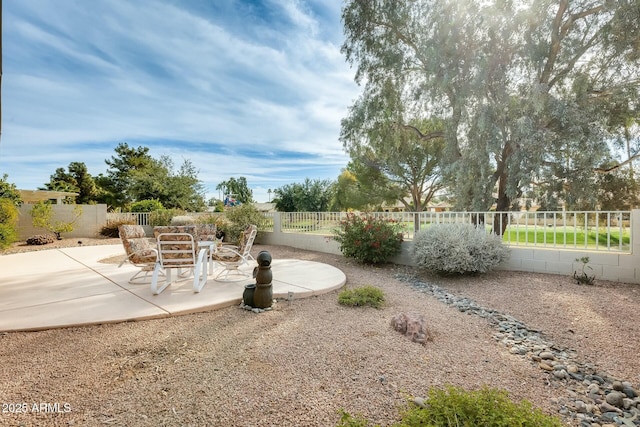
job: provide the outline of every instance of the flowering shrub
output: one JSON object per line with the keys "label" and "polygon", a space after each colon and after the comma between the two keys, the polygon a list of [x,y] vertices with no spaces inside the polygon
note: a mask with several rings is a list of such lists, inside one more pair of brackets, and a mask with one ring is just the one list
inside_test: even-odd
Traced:
{"label": "flowering shrub", "polygon": [[503,245],[500,237],[494,234],[488,234],[481,228],[477,228],[471,224],[439,224],[434,225],[423,231],[416,233],[412,250],[413,259],[419,268],[435,272],[442,275],[455,274],[466,274],[485,273],[509,258],[509,249]]}
{"label": "flowering shrub", "polygon": [[340,243],[340,249],[345,257],[349,257],[365,263],[381,263],[386,262],[388,258],[398,254],[401,249],[402,237],[400,224],[392,219],[378,218],[361,214],[348,213],[346,219],[340,222],[340,228],[334,231],[334,239]]}

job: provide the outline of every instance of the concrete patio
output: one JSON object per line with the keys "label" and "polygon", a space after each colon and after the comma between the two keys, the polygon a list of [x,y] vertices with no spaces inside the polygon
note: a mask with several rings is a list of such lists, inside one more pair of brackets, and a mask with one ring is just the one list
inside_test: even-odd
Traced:
{"label": "concrete patio", "polygon": [[[54,328],[160,318],[196,312],[207,311],[240,304],[245,285],[254,281],[250,279],[236,282],[218,282],[211,277],[200,293],[193,293],[191,280],[186,280],[172,285],[159,295],[152,295],[149,285],[130,285],[127,280],[137,271],[136,267],[126,264],[119,268],[117,263],[103,261],[110,258],[125,256],[122,245],[102,245],[45,250],[0,256],[0,332],[40,330]],[[346,283],[346,275],[335,267],[322,263],[292,259],[275,259],[272,265],[274,298],[287,298],[291,291],[294,299],[326,293],[341,287]],[[244,269],[251,272],[253,265]]]}

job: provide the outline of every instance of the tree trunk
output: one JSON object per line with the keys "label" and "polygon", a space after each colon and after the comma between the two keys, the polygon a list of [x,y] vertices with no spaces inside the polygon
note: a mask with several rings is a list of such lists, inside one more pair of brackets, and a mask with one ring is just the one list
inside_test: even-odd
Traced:
{"label": "tree trunk", "polygon": [[494,216],[493,227],[493,232],[501,237],[506,230],[508,217],[508,212],[510,209],[511,201],[506,192],[507,175],[503,172],[499,177],[498,186],[498,194],[496,206],[496,215]]}

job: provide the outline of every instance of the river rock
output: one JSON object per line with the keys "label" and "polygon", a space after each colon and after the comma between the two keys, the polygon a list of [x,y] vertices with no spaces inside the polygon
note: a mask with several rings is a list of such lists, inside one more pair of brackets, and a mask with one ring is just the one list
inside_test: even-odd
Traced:
{"label": "river rock", "polygon": [[616,407],[621,408],[623,405],[623,400],[626,396],[622,393],[618,391],[611,391],[610,393],[606,395],[605,399],[607,403]]}
{"label": "river rock", "polygon": [[554,360],[555,358],[554,354],[553,353],[548,351],[543,351],[545,352],[541,352],[539,355],[540,358],[546,360]]}

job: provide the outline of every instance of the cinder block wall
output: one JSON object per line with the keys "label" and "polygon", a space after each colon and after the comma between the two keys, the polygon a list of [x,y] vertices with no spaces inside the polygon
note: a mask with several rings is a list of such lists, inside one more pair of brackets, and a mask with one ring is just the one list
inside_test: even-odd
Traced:
{"label": "cinder block wall", "polygon": [[[507,270],[536,272],[571,276],[576,271],[581,272],[582,262],[576,262],[577,258],[588,256],[590,260],[588,265],[594,270],[589,270],[588,274],[595,274],[597,279],[629,283],[640,283],[640,209],[632,211],[631,225],[632,233],[632,254],[598,251],[572,250],[549,248],[531,248],[517,247],[511,248],[511,255],[509,260],[499,268]],[[274,215],[274,232],[261,232],[259,243],[278,245],[284,245],[302,249],[318,251],[328,253],[341,254],[338,243],[326,236],[303,233],[282,233],[280,225],[280,215]],[[390,261],[398,264],[407,265],[414,265],[410,252],[412,241],[403,242],[401,253]]]}
{"label": "cinder block wall", "polygon": [[[82,214],[73,225],[73,231],[69,233],[63,233],[62,238],[93,237],[98,236],[102,227],[106,224],[107,205],[103,204],[95,205],[79,205],[82,209]],[[33,205],[25,204],[20,207],[19,211],[18,234],[22,241],[33,235],[46,233],[45,229],[33,227],[31,212]],[[52,205],[53,210],[52,222],[68,222],[73,221],[75,205],[69,205],[62,204],[58,205]]]}

